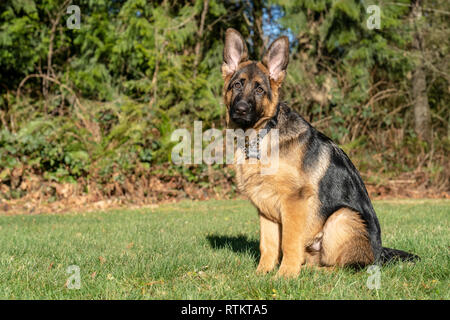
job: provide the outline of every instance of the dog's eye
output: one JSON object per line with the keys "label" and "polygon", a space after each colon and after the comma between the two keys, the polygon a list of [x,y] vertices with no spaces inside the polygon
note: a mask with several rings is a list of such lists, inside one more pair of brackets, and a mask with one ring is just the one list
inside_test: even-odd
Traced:
{"label": "dog's eye", "polygon": [[263,89],[260,87],[259,86],[256,90],[256,93],[259,94],[263,94],[264,93],[264,89]]}
{"label": "dog's eye", "polygon": [[238,80],[237,82],[235,82],[233,86],[235,90],[236,89],[240,89],[242,86],[242,85]]}

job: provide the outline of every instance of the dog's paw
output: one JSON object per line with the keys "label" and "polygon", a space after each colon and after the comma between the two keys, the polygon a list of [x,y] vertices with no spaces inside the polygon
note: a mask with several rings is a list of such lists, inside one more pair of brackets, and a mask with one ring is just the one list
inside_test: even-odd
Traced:
{"label": "dog's paw", "polygon": [[276,275],[276,278],[294,278],[298,276],[301,268],[300,265],[290,265],[284,264],[282,263]]}
{"label": "dog's paw", "polygon": [[258,268],[257,266],[256,273],[259,275],[264,275],[270,272],[274,269],[275,266],[273,265],[269,265],[261,263],[259,263]]}

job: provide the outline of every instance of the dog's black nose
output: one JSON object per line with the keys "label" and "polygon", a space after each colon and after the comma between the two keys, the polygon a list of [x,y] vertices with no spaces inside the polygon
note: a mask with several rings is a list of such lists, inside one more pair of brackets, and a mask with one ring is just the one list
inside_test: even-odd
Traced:
{"label": "dog's black nose", "polygon": [[235,112],[240,115],[246,115],[248,112],[250,107],[248,103],[244,101],[241,101],[237,103],[235,107]]}

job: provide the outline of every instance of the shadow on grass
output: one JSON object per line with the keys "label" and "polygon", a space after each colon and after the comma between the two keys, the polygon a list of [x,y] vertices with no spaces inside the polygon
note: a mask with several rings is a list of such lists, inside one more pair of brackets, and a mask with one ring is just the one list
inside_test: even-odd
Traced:
{"label": "shadow on grass", "polygon": [[244,235],[233,236],[219,235],[210,235],[206,237],[210,244],[212,248],[217,249],[221,249],[228,248],[237,253],[247,253],[251,254],[255,261],[258,261],[260,256],[259,247],[259,243],[254,240],[248,239],[248,237]]}

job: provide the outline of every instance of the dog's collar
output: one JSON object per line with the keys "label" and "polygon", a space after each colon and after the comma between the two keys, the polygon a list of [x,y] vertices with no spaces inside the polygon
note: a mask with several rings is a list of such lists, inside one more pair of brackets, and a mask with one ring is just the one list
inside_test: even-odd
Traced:
{"label": "dog's collar", "polygon": [[272,129],[276,127],[278,123],[278,117],[280,109],[280,104],[277,104],[277,107],[275,115],[270,119],[260,133],[257,134],[256,138],[253,139],[249,141],[248,146],[248,148],[244,143],[243,151],[245,155],[246,159],[253,158],[260,160],[261,156],[259,144],[263,139],[270,131]]}

